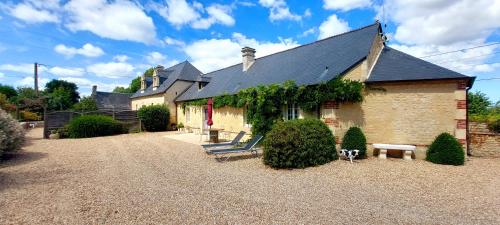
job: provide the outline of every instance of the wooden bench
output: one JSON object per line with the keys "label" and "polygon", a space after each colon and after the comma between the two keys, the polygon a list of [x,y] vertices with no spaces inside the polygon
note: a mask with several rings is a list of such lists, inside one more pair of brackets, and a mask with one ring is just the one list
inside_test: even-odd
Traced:
{"label": "wooden bench", "polygon": [[412,153],[415,152],[416,148],[416,146],[410,145],[389,144],[373,144],[373,147],[380,150],[378,158],[381,159],[386,159],[387,150],[397,150],[404,151],[403,158],[405,160],[412,160]]}

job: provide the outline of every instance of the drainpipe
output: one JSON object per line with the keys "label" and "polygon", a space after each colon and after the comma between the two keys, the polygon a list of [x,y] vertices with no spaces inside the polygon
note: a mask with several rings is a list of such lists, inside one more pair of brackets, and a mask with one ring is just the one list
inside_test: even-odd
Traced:
{"label": "drainpipe", "polygon": [[468,101],[468,95],[469,91],[472,87],[471,86],[466,88],[466,143],[467,141],[466,147],[466,151],[468,156],[472,156],[472,152],[470,146],[470,142],[469,125],[469,119],[468,106],[469,108]]}

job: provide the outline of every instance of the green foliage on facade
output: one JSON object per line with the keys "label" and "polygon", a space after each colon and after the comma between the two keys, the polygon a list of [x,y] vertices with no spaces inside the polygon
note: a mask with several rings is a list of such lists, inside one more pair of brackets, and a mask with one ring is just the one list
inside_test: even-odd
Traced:
{"label": "green foliage on facade", "polygon": [[69,137],[74,138],[86,138],[93,137],[106,136],[124,133],[125,132],[122,124],[109,116],[97,115],[83,115],[73,119],[69,122],[68,129]]}
{"label": "green foliage on facade", "polygon": [[463,165],[465,160],[465,154],[464,150],[462,146],[455,137],[448,133],[443,133],[436,137],[436,138],[430,146],[426,153],[427,155],[426,160],[437,164],[456,165]]}
{"label": "green foliage on facade", "polygon": [[[312,112],[318,109],[322,103],[330,100],[340,102],[358,102],[362,101],[363,97],[362,93],[364,85],[360,82],[356,81],[345,80],[338,78],[325,83],[321,83],[316,85],[304,85],[298,86],[292,81],[287,81],[283,84],[262,85],[241,90],[236,94],[226,94],[219,96],[213,97],[213,108],[219,108],[227,106],[238,108],[246,107],[246,117],[249,123],[252,124],[252,133],[265,135],[271,128],[274,123],[282,119],[282,106],[291,103],[296,103],[303,111]],[[200,106],[208,104],[206,98],[182,103],[183,110],[187,106]]]}
{"label": "green foliage on facade", "polygon": [[359,150],[358,157],[359,159],[363,159],[366,158],[366,148],[367,144],[366,142],[366,138],[362,131],[359,127],[351,127],[346,133],[342,141],[341,148],[344,149],[351,150],[355,150],[355,149]]}
{"label": "green foliage on facade", "polygon": [[169,112],[168,108],[164,105],[152,105],[150,106],[144,106],[140,108],[138,112],[138,116],[140,119],[146,131],[150,131],[154,132],[159,131],[166,131],[169,123]]}
{"label": "green foliage on facade", "polygon": [[275,168],[303,168],[311,166],[322,165],[338,158],[335,145],[335,139],[330,129],[321,121],[317,119],[305,119],[303,120],[293,120],[276,123],[267,135],[263,143],[264,148],[263,153],[263,159],[265,164]]}

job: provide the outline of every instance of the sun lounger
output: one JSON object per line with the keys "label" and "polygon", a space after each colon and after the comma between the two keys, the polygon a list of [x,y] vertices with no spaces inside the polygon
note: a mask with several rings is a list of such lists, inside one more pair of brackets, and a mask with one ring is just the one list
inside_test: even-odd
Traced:
{"label": "sun lounger", "polygon": [[222,147],[226,147],[233,146],[237,145],[244,136],[247,133],[243,131],[240,131],[236,137],[230,142],[226,143],[206,144],[202,145],[202,147],[206,150],[210,149],[211,148]]}
{"label": "sun lounger", "polygon": [[[238,148],[216,149],[207,151],[208,154],[213,154],[217,156],[227,154],[233,153],[237,153],[250,152],[256,156],[257,156],[257,149],[255,148],[256,144],[264,137],[262,135],[258,135],[254,137],[253,137],[244,147]],[[226,159],[229,158],[228,156]]]}

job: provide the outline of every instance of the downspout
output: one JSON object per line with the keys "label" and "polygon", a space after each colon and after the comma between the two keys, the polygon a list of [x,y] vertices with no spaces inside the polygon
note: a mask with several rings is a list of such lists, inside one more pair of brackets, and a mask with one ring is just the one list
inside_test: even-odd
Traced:
{"label": "downspout", "polygon": [[470,142],[469,125],[469,117],[468,108],[469,110],[468,94],[469,90],[473,87],[471,86],[470,86],[466,88],[466,143],[467,141],[466,147],[466,151],[468,156],[472,156],[472,152],[470,146]]}

